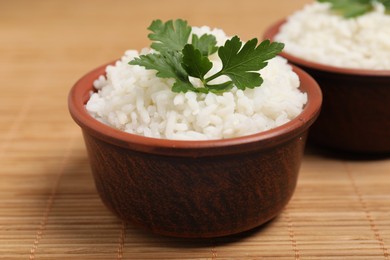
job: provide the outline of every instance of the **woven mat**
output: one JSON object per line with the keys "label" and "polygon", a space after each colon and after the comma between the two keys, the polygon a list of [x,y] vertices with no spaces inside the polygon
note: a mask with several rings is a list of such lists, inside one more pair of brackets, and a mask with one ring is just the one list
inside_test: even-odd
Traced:
{"label": "woven mat", "polygon": [[[96,192],[79,132],[72,130],[65,141],[57,135],[47,136],[41,139],[27,134],[21,139],[5,139],[1,151],[8,150],[1,156],[0,209],[0,255],[5,258],[56,259],[74,258],[79,259],[241,259],[260,259],[265,256],[274,259],[375,259],[389,259],[390,221],[389,160],[364,162],[346,161],[323,158],[317,155],[306,154],[303,164],[297,189],[293,198],[281,215],[269,223],[257,229],[231,237],[201,240],[180,239],[157,236],[136,228],[129,224],[122,223],[103,206]],[[25,118],[30,118],[34,113],[28,112]],[[29,142],[29,147],[23,148],[25,142]],[[29,155],[32,149],[35,156]]]}
{"label": "woven mat", "polygon": [[[238,30],[245,36],[260,34],[271,17],[276,20],[309,1],[289,1],[280,6],[279,2],[248,1],[245,8],[236,5],[236,1],[225,2],[225,9],[217,9],[222,1],[198,1],[199,5],[213,5],[210,10],[195,6],[189,11],[184,1],[154,1],[155,7],[151,8],[151,1],[103,1],[32,1],[0,1],[0,246],[0,259],[263,259],[390,259],[390,161],[387,157],[368,160],[345,159],[310,149],[305,154],[296,191],[291,201],[280,215],[268,224],[248,232],[229,237],[201,240],[172,238],[155,235],[121,222],[104,207],[97,194],[89,167],[81,133],[68,114],[66,100],[69,89],[80,76],[92,68],[120,56],[123,51],[131,45],[138,49],[147,44],[145,29],[151,19],[181,16],[198,24],[209,24],[226,27],[228,31]],[[244,12],[240,21],[234,19],[236,11]],[[141,37],[130,37],[136,33]],[[244,31],[242,24],[248,24]]]}

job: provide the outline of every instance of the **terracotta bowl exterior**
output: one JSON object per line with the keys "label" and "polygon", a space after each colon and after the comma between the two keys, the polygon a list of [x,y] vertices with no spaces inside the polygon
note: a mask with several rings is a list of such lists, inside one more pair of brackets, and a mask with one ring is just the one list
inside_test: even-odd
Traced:
{"label": "terracotta bowl exterior", "polygon": [[290,200],[295,188],[308,130],[319,114],[322,97],[321,92],[316,82],[302,70],[295,68],[301,80],[301,90],[307,92],[309,100],[303,112],[295,119],[284,125],[269,131],[244,137],[209,141],[180,141],[151,138],[125,133],[98,122],[88,114],[84,106],[93,90],[93,81],[105,72],[105,65],[92,71],[80,79],[71,90],[68,101],[70,113],[82,130],[97,190],[106,206],[120,218],[159,234],[181,237],[213,237],[229,235],[254,228],[274,218]]}
{"label": "terracotta bowl exterior", "polygon": [[[390,70],[370,70],[341,68],[330,66],[308,61],[292,55],[284,51],[281,55],[289,60],[289,62],[300,67],[310,74],[320,85],[323,95],[323,104],[319,118],[311,128],[309,136],[309,141],[332,149],[361,153],[384,154],[390,152]],[[286,20],[275,23],[264,33],[264,38],[273,39],[278,32],[280,27]]]}

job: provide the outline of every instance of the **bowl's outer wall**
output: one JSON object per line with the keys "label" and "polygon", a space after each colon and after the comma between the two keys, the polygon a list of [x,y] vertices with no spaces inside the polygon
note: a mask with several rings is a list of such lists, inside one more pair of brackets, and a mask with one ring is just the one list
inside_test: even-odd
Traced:
{"label": "bowl's outer wall", "polygon": [[97,188],[105,204],[122,219],[131,222],[160,234],[183,237],[212,237],[228,235],[251,229],[264,223],[276,216],[288,202],[294,191],[305,144],[306,132],[290,141],[273,148],[264,150],[260,146],[258,152],[244,153],[211,157],[201,157],[197,158],[153,155],[122,148],[103,141],[91,135],[84,131],[84,136]]}
{"label": "bowl's outer wall", "polygon": [[336,74],[314,70],[302,67],[315,78],[321,86],[324,98],[322,110],[319,117],[312,127],[309,136],[309,140],[320,145],[341,150],[358,152],[381,153],[385,153],[390,152],[390,78],[347,75]]}
{"label": "bowl's outer wall", "polygon": [[[310,74],[320,85],[323,95],[323,102],[320,115],[310,130],[308,141],[326,147],[333,149],[353,152],[366,153],[386,153],[390,152],[390,71],[376,71],[339,68],[335,67],[308,61],[297,57],[283,51],[281,55],[289,60],[290,63],[300,67]],[[276,23],[270,27],[264,34],[264,38],[273,39],[278,32],[280,27],[285,21],[284,20]]]}

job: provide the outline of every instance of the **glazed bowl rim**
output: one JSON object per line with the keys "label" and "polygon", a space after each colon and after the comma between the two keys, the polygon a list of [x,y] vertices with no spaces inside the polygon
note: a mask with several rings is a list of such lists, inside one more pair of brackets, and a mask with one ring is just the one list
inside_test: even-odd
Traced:
{"label": "glazed bowl rim", "polygon": [[97,79],[100,75],[104,75],[106,66],[114,64],[111,62],[98,67],[87,73],[76,82],[70,91],[68,98],[68,108],[71,115],[74,120],[82,129],[84,134],[91,134],[100,139],[123,148],[152,154],[195,157],[234,154],[241,152],[246,152],[254,150],[265,149],[276,146],[293,138],[298,136],[308,129],[318,116],[322,102],[322,94],[320,88],[315,80],[308,74],[292,64],[293,69],[299,76],[301,82],[304,81],[303,91],[308,94],[308,100],[302,112],[292,120],[278,127],[265,131],[249,135],[238,137],[222,139],[206,140],[182,140],[162,139],[142,136],[125,132],[100,122],[91,116],[86,110],[85,105],[88,100],[93,89],[93,81]]}
{"label": "glazed bowl rim", "polygon": [[[301,58],[285,51],[283,51],[279,54],[294,64],[300,65],[304,67],[332,73],[349,75],[354,76],[360,76],[383,77],[390,77],[390,70],[377,70],[363,69],[340,67],[334,66],[316,62],[307,60],[308,59]],[[275,36],[279,31],[280,27],[287,22],[287,17],[274,23],[266,29],[263,35],[263,38],[273,40]]]}

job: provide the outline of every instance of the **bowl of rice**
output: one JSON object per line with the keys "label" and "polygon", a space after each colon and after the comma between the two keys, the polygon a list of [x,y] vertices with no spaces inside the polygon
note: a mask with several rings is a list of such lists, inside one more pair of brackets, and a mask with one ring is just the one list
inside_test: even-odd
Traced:
{"label": "bowl of rice", "polygon": [[[172,92],[172,79],[156,78],[156,71],[128,63],[141,55],[138,51],[126,51],[122,58],[112,63],[101,66],[84,75],[71,89],[68,100],[70,113],[82,130],[97,190],[106,206],[121,219],[158,234],[180,237],[214,237],[230,235],[252,229],[272,219],[280,213],[292,196],[296,185],[308,130],[319,114],[322,98],[321,92],[316,82],[305,72],[288,64],[286,59],[278,56],[269,60],[267,66],[260,71],[264,81],[259,88],[241,90],[235,87],[223,93]],[[192,33],[212,33],[222,45],[228,38],[222,30],[205,27],[192,27]],[[218,64],[218,56],[209,59]],[[149,48],[140,53],[154,53]]]}
{"label": "bowl of rice", "polygon": [[311,129],[308,141],[333,151],[366,154],[388,154],[390,150],[390,21],[389,10],[378,1],[366,5],[367,11],[363,14],[355,11],[361,9],[351,9],[348,18],[340,15],[343,10],[331,5],[328,0],[310,3],[287,18],[270,26],[264,34],[264,38],[285,42],[285,47],[281,55],[310,74],[319,84],[323,93],[323,104],[320,116]]}

